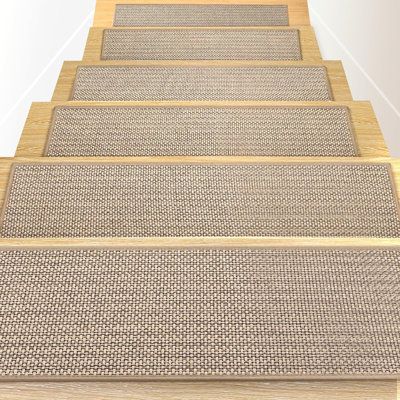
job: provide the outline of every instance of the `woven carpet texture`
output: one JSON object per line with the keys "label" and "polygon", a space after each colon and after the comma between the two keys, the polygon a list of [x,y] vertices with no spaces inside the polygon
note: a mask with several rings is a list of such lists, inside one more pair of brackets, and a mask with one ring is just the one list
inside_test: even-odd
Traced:
{"label": "woven carpet texture", "polygon": [[223,377],[238,378],[311,377],[315,378],[369,376],[378,377],[399,374],[400,341],[400,251],[392,249],[211,249],[84,249],[0,250],[0,269],[2,308],[0,316],[0,340],[2,344],[2,356],[0,360],[0,378],[36,377],[47,376],[56,379],[61,377],[204,378]]}
{"label": "woven carpet texture", "polygon": [[240,164],[236,165],[156,164],[15,164],[0,233],[5,237],[78,237],[245,236],[297,236],[400,237],[400,224],[398,205],[393,185],[390,165],[382,164]]}
{"label": "woven carpet texture", "polygon": [[77,74],[71,100],[84,101],[105,101],[168,100],[172,101],[209,100],[253,100],[324,101],[333,100],[326,69],[322,66],[299,67],[295,66],[285,67],[274,66],[270,67],[159,67],[115,66],[82,66],[77,68]]}
{"label": "woven carpet texture", "polygon": [[55,108],[54,118],[46,152],[46,156],[171,156],[175,155],[206,156],[354,156],[358,155],[349,110],[345,107],[157,107],[82,107],[64,106]]}
{"label": "woven carpet texture", "polygon": [[285,60],[302,60],[299,31],[295,29],[287,30],[267,30],[263,29],[253,30],[221,30],[215,29],[211,30],[189,29],[158,29],[148,30],[106,29],[104,33],[102,55],[102,60],[270,60],[274,61]]}
{"label": "woven carpet texture", "polygon": [[174,27],[185,26],[189,27],[202,26],[206,27],[212,26],[286,26],[289,24],[288,8],[286,5],[238,5],[210,4],[206,5],[190,4],[137,4],[123,5],[121,4],[116,6],[114,26],[142,26],[149,27],[154,26],[158,27],[165,26],[170,26]]}

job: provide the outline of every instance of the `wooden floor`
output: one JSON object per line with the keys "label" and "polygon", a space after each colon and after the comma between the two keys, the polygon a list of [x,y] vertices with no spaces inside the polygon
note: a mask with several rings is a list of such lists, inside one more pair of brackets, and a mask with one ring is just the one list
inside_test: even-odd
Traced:
{"label": "wooden floor", "polygon": [[293,66],[309,66],[322,65],[326,67],[334,100],[337,101],[349,101],[353,100],[347,80],[341,61],[324,61],[318,64],[309,62],[287,61],[283,62],[245,61],[173,61],[170,62],[166,61],[161,62],[157,61],[138,62],[130,61],[110,61],[86,62],[66,61],[63,65],[53,96],[52,101],[67,101],[71,100],[76,73],[78,67],[91,65],[96,66],[112,65],[119,66],[216,66],[280,66],[284,65]]}
{"label": "wooden floor", "polygon": [[0,399],[15,400],[142,400],[397,400],[396,381],[365,381],[289,382],[281,381],[277,382],[208,382],[160,383],[130,383],[126,382],[112,383],[0,383]]}
{"label": "wooden floor", "polygon": [[[387,159],[388,152],[371,106],[368,102],[352,102],[352,96],[340,61],[320,61],[320,52],[309,19],[307,0],[163,0],[162,3],[221,4],[288,4],[290,26],[300,28],[302,49],[305,61],[299,62],[226,61],[164,62],[142,61],[136,62],[100,61],[102,36],[104,29],[112,27],[116,4],[153,4],[154,0],[97,0],[94,27],[90,32],[83,62],[65,62],[51,103],[35,103],[32,107],[17,152],[18,159],[0,159],[0,211],[3,205],[11,164],[15,162],[61,162],[59,158],[38,159],[43,153],[49,130],[54,107],[65,105],[138,105],[154,106],[177,105],[239,105],[235,102],[212,103],[208,102],[159,102],[89,103],[69,102],[77,67],[83,65],[207,65],[215,66],[230,65],[326,65],[335,102],[315,103],[300,103],[312,105],[347,105],[351,111],[352,121],[361,158],[348,159],[312,158],[291,158],[291,162],[319,162],[330,161],[353,162],[390,162],[393,168],[398,195],[400,195],[400,161]],[[400,384],[395,380],[365,380],[349,381],[299,381],[231,382],[227,381],[221,382],[72,382],[0,383],[0,399],[21,400],[55,399],[60,400],[90,399],[94,400],[123,399],[140,400],[144,399],[165,400],[252,399],[279,400],[392,400],[399,399]],[[400,246],[400,239],[361,238],[246,238],[155,238],[17,239],[0,239],[0,247],[11,247],[30,246],[36,248],[43,246],[61,247],[102,246],[124,247],[129,246],[272,246],[276,247],[299,246]],[[269,162],[287,160],[278,157],[141,157],[137,158],[99,158],[100,162],[243,162]],[[241,105],[285,105],[294,103],[272,102],[242,102]],[[94,159],[82,157],[64,159],[70,162],[90,162]]]}
{"label": "wooden floor", "polygon": [[[316,62],[321,62],[322,60],[319,48],[313,28],[309,26],[301,26],[295,27],[299,32],[302,57],[303,61]],[[89,34],[83,59],[86,62],[93,62],[100,61],[102,52],[103,42],[104,28],[91,28]],[[285,27],[274,28],[268,27],[269,28],[257,27],[258,28],[250,27],[245,28],[241,27],[240,30],[246,29],[247,30],[257,29],[276,30],[288,29],[292,30],[294,27],[287,28]],[[211,28],[195,28],[200,30],[215,29],[231,30],[238,28],[216,27]],[[177,28],[164,28],[152,28],[155,29],[167,29],[172,30]],[[133,28],[142,30],[149,29],[141,27],[142,28]],[[192,28],[178,28],[188,30]]]}
{"label": "wooden floor", "polygon": [[[155,102],[107,102],[106,105],[101,102],[53,102],[51,103],[34,103],[31,108],[20,140],[16,155],[20,157],[28,157],[32,156],[42,157],[44,153],[52,121],[53,112],[56,107],[65,106],[74,107],[79,106],[122,106],[156,106],[160,107],[171,106],[194,106],[198,103],[192,102]],[[370,102],[336,102],[331,105],[347,106],[350,110],[353,128],[357,146],[361,157],[384,157],[389,156],[388,150],[386,146]],[[245,105],[250,106],[306,106],[304,105],[323,107],[327,106],[326,102],[241,102],[202,102],[208,106],[225,106],[230,105],[241,106]]]}
{"label": "wooden floor", "polygon": [[287,4],[289,12],[289,23],[291,26],[302,25],[309,25],[310,23],[307,0],[217,0],[164,0],[160,1],[148,0],[97,0],[96,8],[93,26],[98,27],[110,27],[113,25],[114,17],[114,12],[116,4],[155,4],[159,3],[168,4],[180,3],[189,4],[258,4],[278,5]]}

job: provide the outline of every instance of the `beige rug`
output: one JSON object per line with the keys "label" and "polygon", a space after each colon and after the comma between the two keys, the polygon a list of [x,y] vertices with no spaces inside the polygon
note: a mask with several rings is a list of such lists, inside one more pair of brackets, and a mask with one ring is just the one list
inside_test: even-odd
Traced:
{"label": "beige rug", "polygon": [[301,379],[351,378],[397,379],[400,369],[400,314],[397,309],[400,302],[400,249],[275,249],[271,248],[211,249],[102,249],[30,250],[22,248],[16,250],[0,249],[0,295],[3,303],[0,318],[0,340],[2,344],[0,363],[0,380],[27,379],[166,379]]}
{"label": "beige rug", "polygon": [[62,106],[55,109],[53,121],[45,154],[49,156],[171,156],[175,155],[206,156],[242,156],[358,156],[349,111],[346,107],[155,107],[131,107],[127,106],[103,107],[86,107]]}
{"label": "beige rug", "polygon": [[309,66],[299,67],[293,66],[281,67],[277,66],[267,67],[146,67],[124,66],[82,66],[77,68],[77,75],[72,93],[71,100],[90,101],[123,101],[148,100],[160,101],[164,100],[177,101],[216,100],[259,100],[328,101],[333,99],[327,74],[326,68],[322,66]]}
{"label": "beige rug", "polygon": [[266,5],[210,4],[206,5],[192,4],[121,4],[116,6],[114,26],[154,26],[158,27],[163,26],[170,26],[174,27],[183,26],[251,26],[285,26],[289,24],[288,7],[285,5]]}
{"label": "beige rug", "polygon": [[239,236],[287,236],[400,237],[400,224],[398,204],[394,192],[390,164],[258,164],[248,165],[130,164],[48,164],[41,162],[37,164],[16,164],[13,171],[1,225],[1,234],[5,237],[78,237]]}
{"label": "beige rug", "polygon": [[153,29],[149,30],[139,29],[135,30],[127,29],[105,29],[104,33],[102,55],[102,60],[270,60],[274,61],[285,60],[301,60],[302,56],[299,35],[299,31],[295,29],[289,30],[248,30],[240,29],[236,30],[216,29],[209,30],[199,29]]}

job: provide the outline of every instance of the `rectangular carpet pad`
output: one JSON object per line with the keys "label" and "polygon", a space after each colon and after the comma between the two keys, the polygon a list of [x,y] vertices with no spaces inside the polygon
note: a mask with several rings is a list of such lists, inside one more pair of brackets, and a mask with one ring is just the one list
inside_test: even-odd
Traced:
{"label": "rectangular carpet pad", "polygon": [[251,30],[228,30],[214,29],[210,30],[190,29],[132,30],[123,29],[111,30],[107,28],[104,32],[102,54],[101,59],[106,60],[270,60],[274,61],[285,60],[302,60],[299,32],[297,29],[287,30],[267,30],[263,29]]}
{"label": "rectangular carpet pad", "polygon": [[350,114],[347,107],[133,107],[125,106],[101,107],[63,106],[55,109],[47,147],[45,154],[51,156],[206,156],[352,156],[358,155],[353,132]]}
{"label": "rectangular carpet pad", "polygon": [[164,26],[179,27],[201,26],[205,27],[212,26],[287,26],[289,22],[288,9],[287,5],[244,5],[210,4],[206,5],[194,4],[128,4],[126,5],[117,5],[114,20],[114,26],[147,26],[160,27]]}
{"label": "rectangular carpet pad", "polygon": [[326,163],[214,164],[96,164],[70,163],[48,164],[44,163],[14,164],[1,224],[1,236],[11,238],[36,237],[196,237],[210,236],[231,237],[237,236],[362,237],[400,237],[400,222],[398,205],[390,164],[330,164]]}
{"label": "rectangular carpet pad", "polygon": [[222,248],[142,249],[21,249],[0,249],[0,293],[3,308],[0,314],[0,339],[1,343],[0,380],[27,379],[110,379],[114,378],[149,379],[254,379],[395,378],[400,372],[400,314],[397,309],[400,302],[400,249],[386,249]]}
{"label": "rectangular carpet pad", "polygon": [[157,67],[149,66],[145,67],[129,66],[79,66],[77,70],[75,83],[70,100],[83,101],[185,101],[208,100],[249,100],[326,101],[333,100],[326,68],[322,66],[280,66],[258,67]]}

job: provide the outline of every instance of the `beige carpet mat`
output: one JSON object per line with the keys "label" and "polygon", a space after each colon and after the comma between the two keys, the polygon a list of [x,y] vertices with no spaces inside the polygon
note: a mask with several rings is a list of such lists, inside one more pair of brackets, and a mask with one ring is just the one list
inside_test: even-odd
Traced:
{"label": "beige carpet mat", "polygon": [[0,379],[110,379],[114,378],[149,379],[291,379],[358,378],[395,378],[400,372],[400,314],[397,309],[400,302],[400,251],[396,249],[274,249],[270,248],[208,249],[49,249],[30,250],[21,248],[17,250],[0,249],[0,294],[3,302],[0,317],[0,340],[2,344],[0,363]]}
{"label": "beige carpet mat", "polygon": [[46,152],[46,156],[203,156],[340,156],[358,156],[349,111],[346,107],[129,107],[84,107],[64,106],[55,108],[54,116]]}
{"label": "beige carpet mat", "polygon": [[125,5],[117,5],[114,22],[114,26],[170,26],[174,27],[185,26],[201,26],[205,27],[212,26],[286,26],[289,24],[288,7],[285,5],[234,5],[212,4],[205,5],[193,4],[129,4]]}
{"label": "beige carpet mat", "polygon": [[302,60],[299,31],[295,29],[291,30],[222,30],[215,29],[209,30],[189,29],[131,30],[124,29],[104,30],[102,54],[102,60],[269,60],[273,61],[286,60]]}
{"label": "beige carpet mat", "polygon": [[400,237],[399,211],[390,166],[385,164],[254,164],[250,165],[142,164],[43,164],[15,164],[10,181],[0,232],[5,237],[144,237],[173,236],[289,236]]}
{"label": "beige carpet mat", "polygon": [[152,100],[157,101],[168,100],[172,101],[221,100],[266,100],[309,101],[328,101],[333,99],[326,69],[322,66],[298,67],[294,66],[250,67],[156,67],[115,66],[82,66],[77,68],[77,75],[72,93],[71,100],[84,101],[141,101]]}

